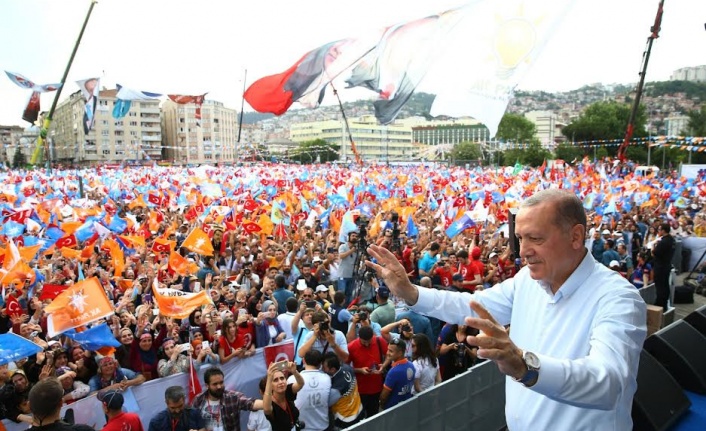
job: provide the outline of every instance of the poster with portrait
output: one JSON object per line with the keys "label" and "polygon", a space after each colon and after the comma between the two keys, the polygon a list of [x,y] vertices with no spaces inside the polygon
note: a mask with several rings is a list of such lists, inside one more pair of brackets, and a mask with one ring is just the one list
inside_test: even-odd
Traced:
{"label": "poster with portrait", "polygon": [[85,102],[83,121],[84,133],[88,134],[93,127],[95,120],[95,113],[98,102],[100,87],[100,78],[88,78],[88,79],[76,81],[76,82],[80,89],[84,98]]}

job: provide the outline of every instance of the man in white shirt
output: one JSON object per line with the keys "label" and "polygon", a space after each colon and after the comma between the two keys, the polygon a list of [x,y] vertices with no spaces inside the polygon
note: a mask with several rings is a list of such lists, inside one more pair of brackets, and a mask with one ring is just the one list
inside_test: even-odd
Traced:
{"label": "man in white shirt", "polygon": [[[300,374],[304,380],[304,384],[296,396],[295,404],[300,413],[299,420],[305,424],[305,429],[313,431],[321,431],[329,429],[329,402],[331,387],[331,379],[329,375],[320,370],[321,364],[323,360],[323,355],[318,350],[309,350],[304,356],[304,369]],[[294,376],[290,376],[288,383],[294,383]]]}
{"label": "man in white shirt", "polygon": [[[523,202],[517,215],[515,232],[521,244],[520,255],[527,263],[514,278],[476,294],[420,289],[410,283],[403,268],[392,254],[380,247],[372,246],[368,250],[378,263],[366,262],[383,278],[393,294],[402,297],[417,312],[443,319],[451,323],[466,324],[480,330],[482,335],[469,337],[468,342],[479,347],[478,356],[495,361],[500,371],[508,376],[506,383],[506,417],[508,428],[514,430],[621,430],[632,429],[631,411],[640,354],[646,333],[646,306],[636,290],[624,278],[595,261],[585,246],[586,216],[581,202],[573,193],[556,188],[540,192]],[[512,339],[503,327],[511,323]]]}
{"label": "man in white shirt", "polygon": [[280,324],[286,335],[284,339],[292,339],[292,322],[296,314],[299,304],[296,298],[291,297],[286,300],[286,312],[277,316],[277,318]]}

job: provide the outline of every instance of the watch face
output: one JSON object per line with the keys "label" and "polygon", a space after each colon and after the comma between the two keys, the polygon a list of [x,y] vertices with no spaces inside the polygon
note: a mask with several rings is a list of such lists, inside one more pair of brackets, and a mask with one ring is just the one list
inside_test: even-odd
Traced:
{"label": "watch face", "polygon": [[530,352],[525,352],[524,357],[525,362],[530,369],[539,369],[540,367],[540,362],[537,356],[534,354]]}

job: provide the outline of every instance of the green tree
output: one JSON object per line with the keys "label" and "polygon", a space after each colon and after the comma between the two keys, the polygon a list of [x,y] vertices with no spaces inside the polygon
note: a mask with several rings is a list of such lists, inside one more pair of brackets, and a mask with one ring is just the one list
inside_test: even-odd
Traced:
{"label": "green tree", "polygon": [[461,142],[454,146],[451,152],[451,158],[456,162],[465,163],[463,162],[474,161],[483,158],[483,154],[481,149],[480,144],[471,142]]}
{"label": "green tree", "polygon": [[506,113],[500,121],[495,138],[507,142],[526,142],[531,141],[534,137],[536,130],[535,124],[523,116],[518,114]]}
{"label": "green tree", "polygon": [[688,134],[692,136],[697,136],[701,137],[706,136],[706,104],[702,105],[700,110],[693,110],[688,113],[689,120],[688,123]]}
{"label": "green tree", "polygon": [[527,165],[537,167],[541,165],[543,161],[552,157],[551,152],[544,148],[539,141],[535,140],[530,143],[528,148],[524,149],[521,154],[520,160],[523,165]]}
{"label": "green tree", "polygon": [[315,140],[307,141],[300,143],[298,147],[290,151],[290,158],[294,161],[304,164],[316,163],[318,159],[323,163],[339,160],[339,145],[332,144],[322,139],[317,139]]}
{"label": "green tree", "polygon": [[[622,138],[625,134],[632,106],[614,101],[601,101],[588,106],[579,117],[563,128],[562,133],[570,140],[574,142],[597,140],[612,140]],[[645,129],[646,117],[644,106],[640,105],[636,119],[633,137],[643,137],[648,135]],[[617,147],[612,147],[608,152],[613,154],[617,151]]]}
{"label": "green tree", "polygon": [[17,169],[24,168],[26,164],[26,160],[25,155],[20,147],[16,147],[13,157],[12,166],[13,169]]}
{"label": "green tree", "polygon": [[587,151],[583,148],[572,145],[568,143],[560,143],[555,149],[554,154],[554,158],[563,160],[567,162],[571,162],[575,159],[581,160],[586,152]]}

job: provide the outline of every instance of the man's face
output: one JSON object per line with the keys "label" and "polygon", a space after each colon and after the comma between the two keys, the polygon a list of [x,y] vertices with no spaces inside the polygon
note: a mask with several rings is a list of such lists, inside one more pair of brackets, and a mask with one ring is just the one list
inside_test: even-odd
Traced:
{"label": "man's face", "polygon": [[335,373],[337,371],[333,368],[328,367],[328,366],[326,362],[322,362],[322,371],[329,375],[329,376],[333,376]]}
{"label": "man's face", "polygon": [[302,267],[302,275],[306,277],[311,275],[311,267],[307,266],[303,266],[305,267]]}
{"label": "man's face", "polygon": [[208,384],[208,391],[211,396],[215,398],[222,398],[224,391],[224,377],[221,375],[212,375]]}
{"label": "man's face", "polygon": [[549,284],[556,291],[573,270],[577,254],[583,246],[584,228],[579,225],[574,226],[568,231],[555,224],[555,203],[550,201],[535,206],[520,209],[516,218],[516,227],[515,231],[520,241],[520,256],[526,261],[532,278]]}
{"label": "man's face", "polygon": [[404,351],[400,353],[400,351],[397,346],[393,344],[389,344],[388,347],[387,354],[388,358],[394,362],[394,361],[398,361],[404,355]]}
{"label": "man's face", "polygon": [[172,417],[174,417],[179,416],[184,409],[185,407],[185,402],[183,398],[181,400],[177,401],[166,400],[167,409]]}
{"label": "man's face", "polygon": [[12,378],[12,382],[15,388],[15,392],[20,392],[24,391],[27,387],[28,386],[28,382],[25,376],[21,374],[15,374]]}

